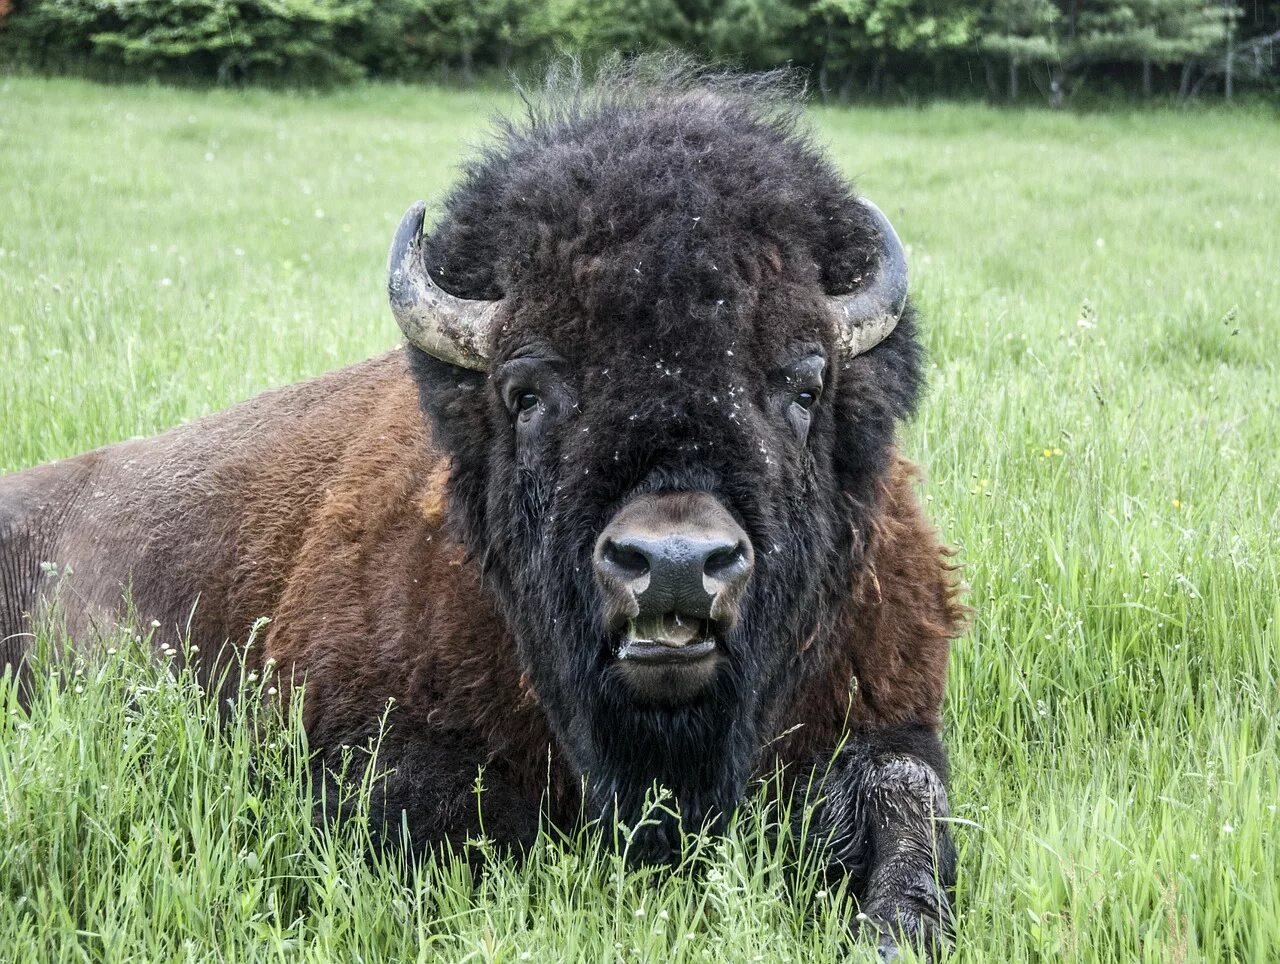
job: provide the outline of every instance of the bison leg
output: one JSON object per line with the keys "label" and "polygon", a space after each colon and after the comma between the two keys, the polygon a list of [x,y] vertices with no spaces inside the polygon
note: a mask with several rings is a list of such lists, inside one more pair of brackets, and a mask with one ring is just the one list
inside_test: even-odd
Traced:
{"label": "bison leg", "polygon": [[459,733],[433,733],[427,738],[398,737],[394,730],[382,739],[372,774],[367,774],[368,757],[361,753],[344,756],[338,751],[321,752],[313,760],[313,786],[324,794],[317,794],[317,819],[343,821],[366,814],[353,795],[353,785],[369,777],[367,820],[375,851],[398,851],[405,843],[416,856],[448,849],[467,853],[467,843],[483,837],[505,850],[524,851],[535,841],[539,826],[539,801],[518,790],[501,760],[488,761],[478,743]]}
{"label": "bison leg", "polygon": [[831,873],[848,876],[860,906],[859,922],[876,931],[882,957],[892,960],[904,944],[914,945],[921,953],[932,956],[949,938],[951,923],[950,893],[954,885],[955,853],[946,825],[945,755],[935,730],[912,726],[867,731],[852,738],[829,767],[823,780],[823,799],[815,815]]}

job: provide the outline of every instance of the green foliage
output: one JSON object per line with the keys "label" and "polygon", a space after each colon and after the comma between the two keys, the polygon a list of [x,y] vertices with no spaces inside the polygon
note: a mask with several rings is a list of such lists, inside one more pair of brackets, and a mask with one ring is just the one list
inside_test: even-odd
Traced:
{"label": "green foliage", "polygon": [[718,61],[756,69],[774,67],[791,59],[795,53],[792,42],[793,34],[804,22],[804,13],[792,4],[778,0],[725,0],[707,14],[700,44]]}
{"label": "green foliage", "polygon": [[97,61],[150,71],[191,73],[224,81],[248,78],[290,78],[323,81],[348,81],[363,73],[360,65],[344,53],[343,32],[370,17],[376,0],[32,0],[20,9],[6,31],[6,42],[26,44],[28,57],[61,56],[63,47],[84,52]]}
{"label": "green foliage", "polygon": [[1060,18],[1059,10],[1051,0],[992,0],[987,7],[980,35],[979,47],[984,51],[1003,56],[1016,63],[1042,63],[1058,57],[1055,28]]}
{"label": "green foliage", "polygon": [[853,63],[870,51],[880,55],[890,52],[917,54],[923,56],[962,49],[970,44],[978,14],[978,6],[966,0],[815,0],[807,9],[808,32],[829,65]]}
{"label": "green foliage", "polygon": [[1121,61],[1148,60],[1157,64],[1178,63],[1191,56],[1202,54],[1225,40],[1228,15],[1221,4],[1197,0],[1092,0],[1081,5],[1078,22],[1079,35],[1072,46],[1072,53],[1082,61]]}
{"label": "green foliage", "polygon": [[1052,64],[1058,85],[1077,81],[1086,69],[1099,65],[1142,64],[1144,89],[1150,86],[1150,67],[1185,64],[1223,44],[1235,9],[1211,0],[989,0],[982,24],[979,47],[984,52],[1007,60],[1010,66],[1010,97],[1016,97],[1018,66],[1030,64]]}
{"label": "green foliage", "polygon": [[613,51],[626,56],[679,44],[689,30],[688,22],[675,0],[555,0],[547,6],[546,18],[551,34],[562,48],[596,54]]}
{"label": "green foliage", "polygon": [[958,74],[970,75],[974,56],[1008,64],[1013,84],[1021,67],[1047,66],[1069,87],[1089,70],[1128,77],[1126,65],[1143,65],[1144,88],[1151,86],[1151,68],[1203,65],[1204,76],[1213,75],[1232,27],[1242,76],[1254,83],[1280,82],[1279,34],[1276,0],[915,0],[19,0],[17,10],[0,24],[0,57],[52,70],[83,65],[117,75],[163,75],[231,82],[266,80],[330,84],[366,75],[392,78],[451,77],[528,67],[565,52],[591,59],[675,48],[731,66],[760,69],[790,64],[814,69],[820,89],[852,91],[855,80],[874,93],[895,88],[893,78],[930,78],[932,87],[954,86]]}

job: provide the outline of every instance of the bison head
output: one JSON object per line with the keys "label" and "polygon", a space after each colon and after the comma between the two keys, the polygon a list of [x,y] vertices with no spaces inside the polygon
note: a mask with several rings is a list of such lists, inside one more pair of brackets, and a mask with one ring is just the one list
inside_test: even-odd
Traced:
{"label": "bison head", "polygon": [[795,110],[760,90],[699,81],[640,89],[634,84],[532,113],[468,166],[429,239],[422,236],[423,205],[408,212],[390,251],[390,296],[436,437],[451,455],[450,518],[482,570],[564,753],[586,782],[593,807],[633,818],[655,782],[673,791],[686,820],[723,816],[732,808],[789,699],[822,664],[823,645],[844,612],[897,421],[911,410],[918,390],[919,358],[906,293],[905,257],[894,230],[877,207],[857,197],[797,126]]}

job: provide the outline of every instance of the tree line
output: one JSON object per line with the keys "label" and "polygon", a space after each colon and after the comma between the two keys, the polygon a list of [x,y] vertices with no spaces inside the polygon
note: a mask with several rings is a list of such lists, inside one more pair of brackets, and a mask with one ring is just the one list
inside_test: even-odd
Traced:
{"label": "tree line", "polygon": [[567,52],[587,56],[679,49],[709,60],[751,69],[790,65],[808,68],[821,96],[842,98],[985,94],[996,100],[1043,99],[1056,106],[1083,91],[1191,97],[1211,92],[1229,97],[1243,84],[1280,94],[1280,0],[0,0],[0,59],[41,69],[87,71],[119,76],[157,73],[225,83],[252,81],[332,84],[364,76],[471,80],[480,73],[518,69]]}

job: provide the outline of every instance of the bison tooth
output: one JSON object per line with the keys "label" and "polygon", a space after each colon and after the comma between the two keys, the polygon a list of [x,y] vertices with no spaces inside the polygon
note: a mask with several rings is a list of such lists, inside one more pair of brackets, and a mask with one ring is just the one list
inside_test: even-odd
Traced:
{"label": "bison tooth", "polygon": [[701,620],[685,617],[675,613],[667,613],[656,616],[639,617],[628,622],[626,633],[627,637],[632,640],[652,642],[675,648],[682,647],[704,635]]}

